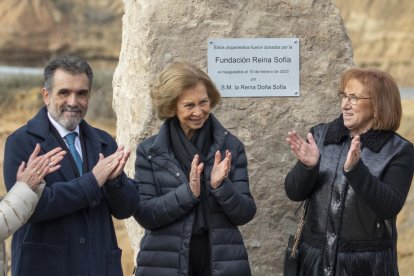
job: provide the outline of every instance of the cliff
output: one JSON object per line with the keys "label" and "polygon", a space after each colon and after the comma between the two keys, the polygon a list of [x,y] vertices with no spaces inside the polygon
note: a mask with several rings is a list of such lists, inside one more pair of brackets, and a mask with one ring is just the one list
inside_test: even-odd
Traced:
{"label": "cliff", "polygon": [[341,12],[348,33],[353,43],[354,57],[354,61],[357,66],[369,67],[378,67],[390,73],[396,80],[400,87],[410,87],[414,86],[414,78],[412,77],[414,72],[414,18],[412,15],[414,12],[414,2],[410,0],[393,1],[383,0],[334,0]]}
{"label": "cliff", "polygon": [[[86,58],[94,64],[115,67],[118,61],[121,44],[121,24],[123,12],[123,0],[75,0],[71,1],[63,0],[1,0],[0,5],[0,64],[32,66],[43,66],[45,62],[54,56],[65,53],[80,55]],[[414,2],[407,0],[396,1],[378,0],[333,0],[340,10],[348,33],[353,43],[354,55],[354,61],[357,66],[371,66],[378,67],[390,73],[394,76],[401,87],[409,87],[414,86],[414,33]]]}
{"label": "cliff", "polygon": [[69,1],[61,0],[45,0],[41,1],[31,0],[1,0],[0,5],[0,57],[1,64],[32,66],[43,66],[45,62],[54,56],[66,53],[82,56],[90,61],[115,66],[118,60],[121,41],[121,20],[123,12],[123,4],[121,0],[94,0],[90,1],[76,0]]}

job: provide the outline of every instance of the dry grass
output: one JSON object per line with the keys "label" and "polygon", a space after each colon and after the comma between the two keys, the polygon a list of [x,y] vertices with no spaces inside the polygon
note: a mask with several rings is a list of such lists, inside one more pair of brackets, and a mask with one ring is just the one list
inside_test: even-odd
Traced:
{"label": "dry grass", "polygon": [[404,100],[402,101],[403,109],[403,114],[402,119],[401,126],[398,132],[404,137],[414,143],[414,100]]}
{"label": "dry grass", "polygon": [[[398,235],[398,256],[400,275],[403,276],[413,275],[414,253],[414,214],[411,212],[414,207],[414,195],[413,182],[410,191],[403,209],[397,219]],[[403,116],[401,126],[398,132],[404,137],[414,143],[414,100],[402,100],[403,108]]]}

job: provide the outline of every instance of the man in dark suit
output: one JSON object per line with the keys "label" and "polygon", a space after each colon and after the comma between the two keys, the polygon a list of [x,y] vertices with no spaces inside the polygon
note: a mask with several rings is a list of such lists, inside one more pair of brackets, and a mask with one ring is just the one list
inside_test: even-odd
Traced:
{"label": "man in dark suit", "polygon": [[[61,169],[45,177],[46,186],[35,211],[27,224],[14,234],[12,244],[12,275],[68,275],[99,276],[108,275],[112,276],[123,275],[121,264],[121,251],[118,247],[111,215],[119,219],[130,217],[134,213],[139,201],[138,192],[133,180],[129,179],[123,171],[126,162],[130,155],[130,151],[116,145],[115,141],[108,133],[90,126],[84,119],[88,106],[93,76],[92,71],[88,63],[77,57],[64,56],[52,60],[44,70],[45,86],[42,91],[45,106],[27,124],[16,131],[7,138],[5,149],[4,176],[7,189],[11,188],[16,180],[16,173],[21,162],[28,159],[36,144],[40,144],[43,151],[47,152],[56,147],[63,147],[68,153],[61,162]],[[51,167],[54,161],[50,160]]]}

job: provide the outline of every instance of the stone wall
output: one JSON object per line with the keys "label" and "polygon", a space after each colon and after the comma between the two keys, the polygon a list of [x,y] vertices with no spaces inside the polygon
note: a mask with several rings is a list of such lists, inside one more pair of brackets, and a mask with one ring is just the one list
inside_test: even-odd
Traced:
{"label": "stone wall", "polygon": [[[251,190],[258,206],[258,212],[253,221],[241,228],[248,249],[253,275],[273,275],[282,271],[283,255],[288,235],[294,232],[298,218],[293,213],[298,204],[289,201],[285,196],[283,184],[285,175],[294,164],[295,160],[285,141],[286,133],[293,128],[304,135],[316,123],[329,121],[340,113],[339,102],[335,99],[340,72],[352,64],[352,54],[351,43],[346,33],[338,9],[328,0],[288,0],[284,1],[270,0],[241,0],[237,1],[217,0],[170,1],[167,6],[163,0],[124,0],[124,9],[121,56],[114,77],[114,108],[117,115],[117,142],[135,150],[137,143],[156,132],[161,122],[154,117],[149,94],[152,78],[167,64],[174,60],[187,59],[207,71],[207,38],[298,37],[300,42],[300,75],[301,97],[251,98],[225,98],[214,112],[224,126],[243,141],[247,149]],[[126,224],[136,252],[143,231],[134,220],[130,219]],[[127,174],[134,176],[134,153],[127,165]]]}

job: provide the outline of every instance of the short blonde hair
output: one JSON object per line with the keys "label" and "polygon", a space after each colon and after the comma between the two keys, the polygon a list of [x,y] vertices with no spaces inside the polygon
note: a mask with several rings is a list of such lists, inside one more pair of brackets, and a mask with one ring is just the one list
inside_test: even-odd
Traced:
{"label": "short blonde hair", "polygon": [[151,91],[151,95],[153,107],[157,114],[157,115],[161,120],[170,118],[176,115],[176,106],[178,98],[182,92],[187,89],[196,86],[200,81],[205,85],[210,102],[211,108],[214,108],[220,101],[221,95],[210,78],[206,73],[187,61],[178,61],[170,64],[159,74]]}
{"label": "short blonde hair", "polygon": [[395,81],[391,75],[378,69],[370,68],[352,68],[345,71],[341,76],[340,91],[344,91],[347,84],[351,79],[355,79],[361,82],[364,86],[365,90],[371,98],[373,108],[375,116],[374,115],[373,129],[378,130],[396,131],[399,128],[401,120],[402,112],[400,93]]}

